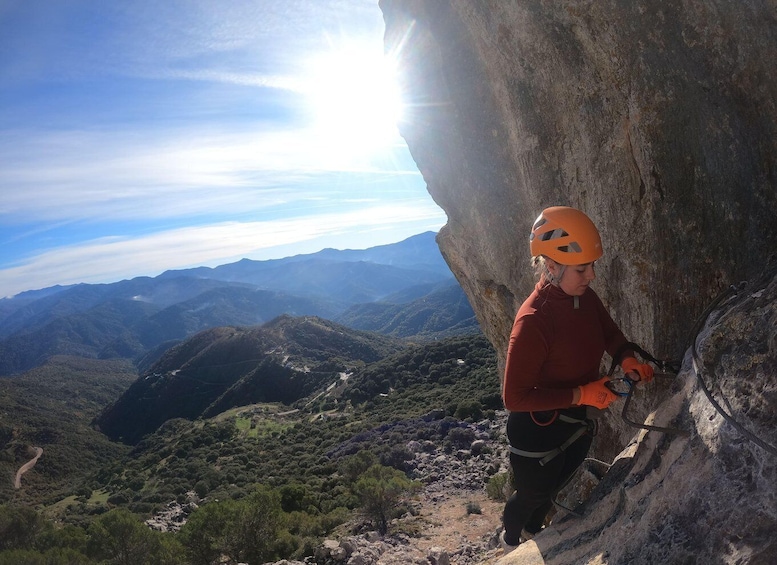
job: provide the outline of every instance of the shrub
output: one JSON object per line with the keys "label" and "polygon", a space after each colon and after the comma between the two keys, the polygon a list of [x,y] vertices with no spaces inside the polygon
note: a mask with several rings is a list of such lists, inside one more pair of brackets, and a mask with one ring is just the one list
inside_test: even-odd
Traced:
{"label": "shrub", "polygon": [[34,509],[20,506],[1,505],[0,510],[0,550],[21,550],[32,549],[36,539],[46,528],[47,522]]}
{"label": "shrub", "polygon": [[483,418],[483,414],[482,407],[479,401],[475,400],[470,400],[472,401],[459,402],[454,414],[458,419],[464,420],[471,417],[474,420],[479,420]]}
{"label": "shrub", "polygon": [[404,446],[394,445],[388,451],[381,454],[380,461],[382,465],[394,468],[402,471],[406,470],[406,466],[405,462],[413,459],[413,454],[408,451]]}
{"label": "shrub", "polygon": [[195,484],[194,489],[195,492],[199,498],[203,498],[207,495],[210,490],[209,484],[205,481],[201,480]]}
{"label": "shrub", "polygon": [[91,565],[96,563],[83,554],[75,550],[68,548],[53,548],[44,552],[40,552],[31,550],[13,550],[0,552],[0,565]]}
{"label": "shrub", "polygon": [[98,561],[104,561],[121,565],[135,565],[139,563],[153,563],[162,547],[158,534],[149,529],[134,515],[125,509],[115,509],[105,514],[93,522],[89,527],[88,555]]}
{"label": "shrub", "polygon": [[181,532],[181,540],[193,564],[208,565],[221,556],[226,556],[233,562],[263,563],[274,560],[277,555],[278,548],[274,541],[280,539],[288,540],[288,535],[282,535],[283,514],[280,495],[266,487],[261,486],[243,500],[230,500],[204,505],[192,514]]}
{"label": "shrub", "polygon": [[494,475],[490,478],[486,486],[486,491],[489,498],[499,502],[506,502],[512,491],[512,484],[510,474],[511,473],[505,472]]}
{"label": "shrub", "polygon": [[400,508],[406,497],[411,491],[417,489],[420,484],[410,480],[403,473],[392,468],[379,465],[373,465],[360,477],[355,486],[355,491],[362,501],[362,510],[367,518],[371,520],[378,531],[382,534],[387,533],[389,521],[395,517],[395,511]]}
{"label": "shrub", "polygon": [[480,515],[482,512],[481,506],[478,504],[480,503],[469,501],[466,506],[466,511],[467,515],[476,514]]}
{"label": "shrub", "polygon": [[298,483],[294,483],[285,485],[280,488],[281,506],[285,512],[302,511],[306,510],[309,506],[315,506],[317,501],[314,495],[308,486]]}
{"label": "shrub", "polygon": [[342,460],[339,467],[340,471],[344,476],[347,482],[352,483],[354,482],[371,467],[377,463],[377,458],[371,451],[362,450],[353,455]]}
{"label": "shrub", "polygon": [[73,550],[80,553],[84,553],[87,546],[88,538],[85,530],[80,527],[68,524],[60,528],[53,528],[46,531],[43,535],[38,538],[36,545],[39,549],[44,550],[56,548]]}
{"label": "shrub", "polygon": [[125,490],[120,492],[112,494],[107,500],[109,504],[120,505],[126,504],[130,501],[132,494]]}
{"label": "shrub", "polygon": [[449,430],[444,443],[447,450],[448,449],[466,448],[471,445],[475,438],[474,432],[470,428],[456,427]]}

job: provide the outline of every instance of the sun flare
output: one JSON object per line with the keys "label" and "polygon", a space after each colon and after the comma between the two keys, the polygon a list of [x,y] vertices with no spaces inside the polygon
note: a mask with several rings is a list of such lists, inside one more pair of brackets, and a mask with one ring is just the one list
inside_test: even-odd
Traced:
{"label": "sun flare", "polygon": [[314,127],[324,132],[329,142],[337,146],[345,146],[365,152],[394,143],[399,139],[397,124],[402,114],[402,100],[395,78],[395,65],[392,58],[374,50],[351,48],[321,54],[310,61],[308,97]]}

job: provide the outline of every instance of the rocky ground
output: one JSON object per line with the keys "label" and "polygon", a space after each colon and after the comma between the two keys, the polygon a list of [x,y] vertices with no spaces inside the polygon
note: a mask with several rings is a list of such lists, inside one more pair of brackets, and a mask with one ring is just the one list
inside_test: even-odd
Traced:
{"label": "rocky ground", "polygon": [[[314,556],[302,561],[283,560],[271,565],[488,565],[496,563],[503,554],[498,542],[503,502],[491,499],[485,489],[491,477],[508,473],[508,455],[505,434],[506,413],[502,413],[493,421],[485,420],[467,425],[475,439],[468,448],[449,451],[441,443],[412,441],[406,447],[415,456],[408,463],[410,477],[423,485],[412,497],[412,511],[392,522],[389,534],[382,536],[370,529],[366,522],[354,522],[341,529],[342,534],[324,541]],[[186,518],[197,506],[196,496],[191,492],[191,500],[184,504],[174,503],[146,523],[151,527],[163,531],[178,530],[185,522]]]}
{"label": "rocky ground", "polygon": [[[314,556],[304,561],[281,561],[274,565],[383,565],[396,564],[469,565],[489,563],[503,554],[498,543],[503,503],[489,498],[485,487],[492,476],[507,472],[508,459],[504,431],[506,414],[501,414],[494,421],[486,420],[468,425],[475,438],[469,448],[451,451],[436,443],[412,441],[406,447],[415,456],[408,464],[410,477],[423,485],[413,496],[412,511],[392,523],[389,534],[381,536],[362,523],[349,524],[342,535],[325,541]],[[174,531],[180,529],[187,517],[197,506],[196,496],[191,492],[191,500],[184,504],[173,502],[162,512],[147,521],[149,527],[162,531]]]}
{"label": "rocky ground", "polygon": [[304,562],[282,561],[273,565],[297,565],[315,563],[319,565],[470,565],[491,563],[503,555],[498,543],[498,534],[501,528],[502,502],[491,500],[486,494],[486,484],[492,475],[507,472],[507,454],[504,436],[504,416],[494,421],[484,421],[470,425],[476,437],[470,448],[446,453],[441,446],[409,442],[408,449],[415,454],[410,464],[410,476],[423,484],[423,488],[416,494],[413,503],[415,511],[395,520],[388,535],[382,536],[373,531],[327,540],[318,550],[315,557]]}

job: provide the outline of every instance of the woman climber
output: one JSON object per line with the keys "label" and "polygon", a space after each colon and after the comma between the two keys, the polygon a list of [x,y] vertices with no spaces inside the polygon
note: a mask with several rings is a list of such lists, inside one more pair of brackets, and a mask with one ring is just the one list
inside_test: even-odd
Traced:
{"label": "woman climber", "polygon": [[[608,378],[600,375],[600,364],[605,350],[613,357],[627,341],[589,284],[595,279],[594,264],[602,255],[602,245],[598,229],[583,212],[570,207],[556,206],[545,209],[533,224],[530,236],[532,262],[539,279],[533,291],[517,312],[509,341],[502,394],[505,407],[509,412],[507,427],[515,491],[505,505],[500,540],[506,553],[540,531],[557,493],[563,488],[586,457],[593,438],[593,422],[587,416],[587,406],[605,410],[617,397],[606,385]],[[641,363],[628,350],[620,360],[621,369],[634,381],[653,379],[653,370],[650,365]]]}

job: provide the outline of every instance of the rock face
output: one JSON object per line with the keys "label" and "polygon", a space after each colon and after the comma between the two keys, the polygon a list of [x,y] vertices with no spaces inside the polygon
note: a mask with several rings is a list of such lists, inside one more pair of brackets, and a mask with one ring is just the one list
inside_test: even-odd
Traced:
{"label": "rock face", "polygon": [[[398,58],[408,110],[400,129],[432,195],[450,219],[437,238],[442,252],[468,296],[483,329],[501,356],[505,353],[514,313],[533,285],[527,238],[532,221],[544,207],[560,204],[584,209],[601,230],[605,250],[594,286],[627,336],[661,359],[686,359],[677,390],[652,391],[651,400],[666,399],[654,418],[665,423],[672,418],[692,432],[688,439],[652,433],[638,435],[605,480],[586,520],[560,523],[539,536],[536,545],[546,563],[777,563],[777,553],[766,532],[775,532],[775,456],[745,439],[715,412],[690,369],[688,341],[695,320],[725,287],[743,280],[756,281],[777,261],[777,77],[772,69],[777,56],[777,5],[771,1],[715,2],[711,0],[559,1],[380,0],[386,24],[386,49]],[[747,297],[716,312],[720,332],[707,329],[698,347],[732,413],[775,443],[776,342],[774,304],[777,294],[773,281],[759,289],[750,286]],[[635,432],[611,416],[595,449],[606,459],[629,442]]]}
{"label": "rock face", "polygon": [[767,0],[742,2],[636,0],[632,2],[589,0],[471,2],[467,0],[380,0],[386,23],[386,49],[397,56],[408,110],[400,129],[434,199],[450,218],[437,240],[445,257],[467,294],[484,330],[499,351],[505,351],[513,314],[534,283],[527,261],[530,224],[544,207],[558,204],[579,207],[589,215],[601,230],[606,254],[599,262],[597,290],[629,338],[661,358],[682,358],[691,322],[723,287],[757,275],[777,244],[777,198],[775,191],[777,159],[777,79],[772,66],[777,57],[777,5]]}

